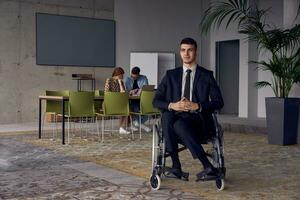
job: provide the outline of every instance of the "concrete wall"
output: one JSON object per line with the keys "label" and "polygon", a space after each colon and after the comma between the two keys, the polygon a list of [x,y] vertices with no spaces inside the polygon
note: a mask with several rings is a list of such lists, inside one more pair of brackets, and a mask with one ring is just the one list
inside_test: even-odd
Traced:
{"label": "concrete wall", "polygon": [[179,54],[179,42],[186,36],[196,39],[199,45],[198,60],[201,64],[201,53],[202,49],[201,40],[199,32],[199,26],[201,15],[202,1],[196,0],[183,1],[181,0],[150,0],[115,0],[115,15],[117,35],[116,34],[117,54],[117,65],[126,68],[129,73],[130,53],[132,51],[165,51],[169,52],[171,51],[176,53],[176,64],[181,65]]}
{"label": "concrete wall", "polygon": [[[9,123],[36,121],[38,114],[38,95],[43,94],[46,89],[53,90],[58,90],[65,89],[76,90],[76,82],[71,80],[71,73],[90,73],[95,75],[97,81],[96,88],[103,88],[104,81],[106,77],[110,76],[112,69],[108,68],[76,67],[37,66],[35,55],[35,12],[41,12],[66,15],[113,19],[113,1],[107,0],[55,0],[51,1],[43,0],[0,0],[0,25],[1,29],[0,34],[0,98],[0,124]],[[83,87],[88,88],[90,84],[86,83]]]}

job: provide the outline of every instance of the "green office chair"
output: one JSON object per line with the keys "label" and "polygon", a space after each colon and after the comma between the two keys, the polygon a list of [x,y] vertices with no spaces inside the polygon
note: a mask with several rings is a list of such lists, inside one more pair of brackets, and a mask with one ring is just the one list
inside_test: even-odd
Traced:
{"label": "green office chair", "polygon": [[[54,118],[55,126],[56,137],[57,135],[57,116],[60,114],[62,114],[61,107],[61,103],[60,101],[48,100],[46,102],[46,107],[45,112],[43,116],[42,126],[42,130],[43,132],[44,123],[46,114],[53,114]],[[54,91],[46,90],[46,96],[69,96],[69,92],[68,90]],[[68,108],[68,104],[66,101],[65,106],[65,112],[66,114]],[[54,139],[54,129],[53,127],[52,133],[53,141]]]}
{"label": "green office chair", "polygon": [[154,108],[152,102],[154,98],[155,93],[153,92],[155,91],[142,91],[140,97],[140,112],[130,112],[130,114],[134,115],[138,115],[139,117],[139,124],[140,140],[141,138],[141,116],[144,115],[148,116],[149,119],[149,116],[154,116],[156,120],[156,118],[159,114],[160,116],[160,113],[158,109]]}
{"label": "green office chair", "polygon": [[104,90],[95,90],[95,96],[104,96]]}
{"label": "green office chair", "polygon": [[[127,117],[129,116],[130,118],[129,105],[129,97],[128,93],[114,92],[105,92],[104,95],[103,107],[103,111],[99,113],[96,113],[96,115],[102,118],[102,123],[101,127],[102,131],[102,136],[101,140],[103,143],[104,139],[104,118],[107,117],[120,117],[124,116]],[[134,138],[134,137],[132,129],[131,128],[132,138],[133,140]],[[132,127],[132,122],[131,125]]]}
{"label": "green office chair", "polygon": [[[94,104],[95,106],[95,112],[99,112],[97,113],[101,112],[102,109],[102,105],[103,101],[99,100],[95,100]],[[104,94],[104,91],[102,90],[95,90],[95,97],[99,97],[102,96],[103,98]]]}
{"label": "green office chair", "polygon": [[[95,95],[94,92],[83,91],[77,92],[72,92],[74,91],[70,92],[69,100],[68,113],[68,114],[64,116],[68,118],[68,143],[69,145],[70,137],[70,119],[75,118],[79,118],[81,123],[82,122],[84,117],[87,124],[89,118],[93,119],[97,116],[95,114],[94,103],[94,99]],[[99,133],[98,131],[98,136],[100,137]],[[87,134],[87,130],[86,128],[86,132]]]}

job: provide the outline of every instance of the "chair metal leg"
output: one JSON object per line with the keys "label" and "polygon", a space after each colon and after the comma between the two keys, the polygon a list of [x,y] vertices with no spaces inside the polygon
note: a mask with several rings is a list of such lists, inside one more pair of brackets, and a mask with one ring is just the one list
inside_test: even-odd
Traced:
{"label": "chair metal leg", "polygon": [[82,139],[82,117],[78,118],[81,120],[79,120],[80,126],[80,136]]}
{"label": "chair metal leg", "polygon": [[140,140],[141,138],[141,124],[142,126],[141,121],[141,115],[139,115],[139,121],[140,135]]}
{"label": "chair metal leg", "polygon": [[70,142],[70,117],[68,117],[68,145]]}
{"label": "chair metal leg", "polygon": [[133,125],[132,116],[130,115],[131,131],[133,141],[134,139],[134,134],[132,129]]}
{"label": "chair metal leg", "polygon": [[101,126],[102,130],[102,138],[101,142],[104,142],[104,117],[102,117],[102,128]]}
{"label": "chair metal leg", "polygon": [[55,131],[56,127],[53,126],[56,126],[57,120],[57,116],[58,115],[54,114],[54,123],[55,123],[52,127],[52,140],[54,140],[54,133],[56,130]]}
{"label": "chair metal leg", "polygon": [[91,117],[90,121],[91,125],[91,127],[89,128],[93,134],[95,124],[96,122],[95,121],[95,117]]}
{"label": "chair metal leg", "polygon": [[125,130],[129,129],[128,128],[128,121],[126,117],[125,126]]}
{"label": "chair metal leg", "polygon": [[98,138],[100,142],[100,136],[99,125],[97,115],[95,119],[96,121],[96,125],[98,137]]}
{"label": "chair metal leg", "polygon": [[[52,129],[52,141],[54,138],[54,133],[55,129],[54,131],[54,125],[53,124],[51,125]],[[55,113],[54,116],[54,123],[56,123],[55,117]]]}
{"label": "chair metal leg", "polygon": [[110,117],[111,125],[111,137],[113,133],[113,117]]}
{"label": "chair metal leg", "polygon": [[44,124],[46,113],[44,111],[43,116],[41,128],[41,132],[43,135],[44,128]]}
{"label": "chair metal leg", "polygon": [[58,134],[58,129],[57,125],[58,119],[57,121],[58,117],[57,119],[58,115],[55,115],[55,127],[56,139]]}
{"label": "chair metal leg", "polygon": [[[74,131],[74,135],[76,135],[76,127],[75,123],[72,123],[70,126],[70,130],[71,128],[73,133]],[[72,127],[73,124],[73,129]]]}
{"label": "chair metal leg", "polygon": [[86,138],[87,140],[88,132],[88,117],[86,117],[86,124],[85,122],[86,126],[85,129],[86,127]]}

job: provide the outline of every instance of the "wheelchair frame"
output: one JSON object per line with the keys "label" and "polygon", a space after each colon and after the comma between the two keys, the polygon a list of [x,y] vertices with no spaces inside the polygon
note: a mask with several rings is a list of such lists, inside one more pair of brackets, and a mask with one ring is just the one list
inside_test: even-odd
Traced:
{"label": "wheelchair frame", "polygon": [[[160,122],[158,121],[154,125],[153,130],[153,134],[152,157],[152,172],[149,181],[152,189],[157,191],[160,187],[161,183],[161,179],[166,176],[165,172],[169,169],[165,166],[166,158],[170,156],[165,150],[165,142],[161,128]],[[210,141],[212,144],[212,152],[210,153],[206,150],[206,154],[212,161],[213,166],[218,169],[218,174],[217,178],[211,180],[215,180],[216,186],[219,191],[223,190],[225,186],[225,176],[226,170],[224,160],[224,140],[223,135],[224,131],[223,131],[221,126],[218,122],[217,117],[217,112],[212,113],[216,134],[215,132],[215,136],[201,144],[208,144]],[[178,148],[178,153],[186,149],[184,145]],[[186,180],[188,180],[188,173],[187,175]],[[210,181],[208,180],[202,180],[205,181]]]}

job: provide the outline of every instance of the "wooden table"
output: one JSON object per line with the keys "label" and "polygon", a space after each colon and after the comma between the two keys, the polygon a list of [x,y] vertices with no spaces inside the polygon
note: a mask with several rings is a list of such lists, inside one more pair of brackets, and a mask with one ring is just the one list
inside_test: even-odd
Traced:
{"label": "wooden table", "polygon": [[[38,138],[41,139],[42,132],[41,129],[42,111],[42,101],[45,100],[61,101],[61,112],[63,117],[62,118],[62,144],[65,144],[65,108],[64,110],[65,102],[68,101],[69,101],[69,97],[65,96],[48,96],[43,95],[39,96],[39,123]],[[104,96],[96,96],[95,99],[95,101],[99,101],[104,100]],[[129,99],[133,99],[132,100],[136,99],[137,100],[141,98],[138,96],[129,96]]]}

